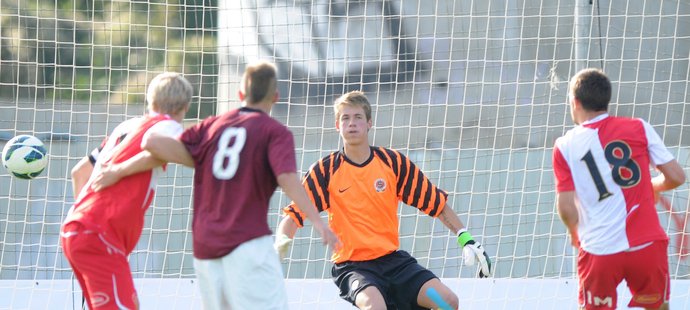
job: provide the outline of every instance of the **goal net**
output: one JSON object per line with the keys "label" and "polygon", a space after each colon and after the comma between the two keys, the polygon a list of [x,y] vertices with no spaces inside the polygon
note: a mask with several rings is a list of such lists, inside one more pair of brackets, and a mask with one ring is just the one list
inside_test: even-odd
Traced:
{"label": "goal net", "polygon": [[[277,62],[281,98],[271,114],[294,132],[299,171],[303,172],[318,159],[341,147],[332,109],[333,99],[350,90],[363,90],[373,103],[372,144],[400,150],[415,162],[433,182],[449,193],[449,204],[494,260],[495,282],[475,281],[477,266],[463,266],[460,249],[442,223],[402,204],[399,209],[401,247],[468,299],[509,308],[516,302],[543,301],[555,284],[566,291],[552,295],[575,307],[575,251],[569,244],[556,210],[551,154],[554,140],[573,126],[566,101],[567,79],[584,66],[603,68],[614,84],[611,114],[648,119],[689,175],[690,170],[690,5],[684,1],[546,1],[530,0],[454,1],[450,0],[306,1],[203,0],[173,1],[0,1],[0,146],[17,134],[32,134],[43,140],[49,152],[49,166],[40,177],[29,182],[11,177],[3,168],[0,172],[0,308],[42,308],[46,299],[69,310],[81,306],[80,289],[59,246],[59,227],[74,199],[69,170],[121,121],[144,113],[146,84],[157,74],[165,70],[183,72],[196,88],[192,107],[185,122],[188,126],[207,116],[238,107],[238,82],[246,64],[259,58]],[[143,307],[154,308],[175,300],[178,307],[198,308],[191,244],[192,170],[171,164],[159,184],[141,239],[130,259]],[[328,253],[309,224],[298,233],[288,259],[282,263],[287,278],[304,286],[288,285],[293,309],[344,307],[332,285]],[[688,184],[665,194],[658,216],[671,239],[669,251],[672,281],[690,280],[688,209]],[[288,199],[278,190],[271,200],[269,225],[275,229]],[[689,300],[688,291],[672,290],[675,300]],[[519,280],[504,288],[502,281]]]}

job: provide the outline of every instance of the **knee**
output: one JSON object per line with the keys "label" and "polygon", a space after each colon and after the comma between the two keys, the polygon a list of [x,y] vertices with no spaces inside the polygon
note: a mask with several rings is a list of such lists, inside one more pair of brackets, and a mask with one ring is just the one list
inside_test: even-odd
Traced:
{"label": "knee", "polygon": [[386,310],[387,308],[386,304],[377,300],[369,298],[357,298],[356,303],[357,308],[361,310]]}
{"label": "knee", "polygon": [[383,297],[376,287],[370,286],[356,295],[355,302],[356,306],[360,309],[375,310],[383,310],[387,309],[385,301]]}
{"label": "knee", "polygon": [[454,309],[458,309],[459,307],[459,301],[458,297],[452,292],[450,291],[443,295],[444,300],[446,300],[453,310]]}
{"label": "knee", "polygon": [[646,310],[650,309],[657,310],[668,310],[669,308],[669,304],[670,303],[666,302],[664,303],[660,306],[661,307],[655,309],[651,308],[645,308]]}

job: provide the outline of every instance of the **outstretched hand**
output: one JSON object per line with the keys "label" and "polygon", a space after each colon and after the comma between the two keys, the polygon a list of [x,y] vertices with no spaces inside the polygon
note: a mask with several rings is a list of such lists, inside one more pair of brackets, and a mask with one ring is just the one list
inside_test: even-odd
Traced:
{"label": "outstretched hand", "polygon": [[[336,250],[340,248],[341,244],[339,240],[335,234],[327,226],[323,225],[315,225],[314,227],[321,236],[322,242],[325,245],[329,247],[333,250]],[[278,233],[274,244],[274,248],[278,254],[281,260],[285,259],[288,255],[289,249],[293,241],[294,240],[284,233]]]}
{"label": "outstretched hand", "polygon": [[473,238],[469,232],[464,229],[459,232],[457,239],[458,244],[463,248],[463,256],[465,265],[472,266],[477,260],[480,266],[479,277],[484,278],[491,276],[491,261],[488,255],[482,246],[477,242]]}
{"label": "outstretched hand", "polygon": [[96,192],[100,191],[118,182],[122,178],[115,168],[111,165],[102,164],[100,168],[97,173],[94,177],[93,181],[91,184],[91,188]]}
{"label": "outstretched hand", "polygon": [[329,247],[334,251],[339,250],[342,245],[338,237],[334,234],[330,228],[323,224],[321,225],[315,225],[314,227],[319,233],[321,235],[322,243],[323,244]]}
{"label": "outstretched hand", "polygon": [[479,261],[480,268],[479,275],[480,279],[481,278],[491,277],[491,261],[488,255],[482,246],[478,243],[473,240],[469,240],[463,248],[463,255],[464,261],[466,265],[474,265],[475,261]]}
{"label": "outstretched hand", "polygon": [[577,232],[570,232],[569,234],[571,241],[571,245],[576,248],[579,248],[580,246],[580,242],[579,237]]}

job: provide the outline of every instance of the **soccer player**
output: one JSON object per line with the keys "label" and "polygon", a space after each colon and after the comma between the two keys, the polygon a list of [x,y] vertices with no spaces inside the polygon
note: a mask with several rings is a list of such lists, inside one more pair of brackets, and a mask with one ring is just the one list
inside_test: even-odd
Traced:
{"label": "soccer player", "polygon": [[[570,80],[568,95],[572,119],[577,126],[556,140],[553,152],[553,165],[556,182],[557,210],[571,238],[572,245],[578,248],[579,304],[582,309],[611,309],[617,306],[617,286],[624,278],[633,296],[628,306],[650,309],[668,309],[670,279],[668,269],[668,238],[660,224],[655,207],[655,203],[660,192],[673,189],[684,183],[685,175],[681,167],[664,145],[662,140],[649,123],[641,119],[610,116],[607,112],[611,96],[611,84],[607,76],[600,69],[583,69]],[[651,178],[650,164],[661,172],[658,176]]]}
{"label": "soccer player", "polygon": [[127,258],[134,248],[142,232],[145,213],[154,196],[157,175],[163,168],[163,162],[155,160],[145,161],[151,164],[140,173],[124,178],[107,189],[97,192],[89,185],[104,165],[119,163],[134,157],[152,158],[148,152],[142,152],[141,144],[152,133],[171,136],[179,135],[183,129],[181,122],[189,107],[193,91],[190,83],[178,73],[163,73],[152,79],[147,91],[148,113],[144,116],[128,120],[117,126],[100,147],[79,162],[73,170],[75,192],[79,193],[61,228],[61,239],[63,250],[78,280],[90,309],[138,309],[138,300]]}
{"label": "soccer player", "polygon": [[[473,264],[475,258],[479,260],[481,267],[480,277],[489,276],[491,271],[490,259],[480,244],[475,241],[452,209],[447,204],[447,194],[429,181],[418,167],[400,152],[382,147],[370,146],[367,133],[372,126],[371,106],[365,94],[358,90],[343,95],[335,101],[335,126],[344,142],[343,150],[333,152],[316,162],[309,170],[303,180],[303,185],[318,209],[329,213],[329,225],[344,245],[331,256],[333,261],[332,274],[343,298],[361,309],[403,309],[432,308],[436,306],[425,293],[432,287],[454,308],[458,307],[458,297],[430,271],[424,268],[408,253],[399,249],[398,222],[397,211],[399,200],[437,218],[456,235],[468,264]],[[275,248],[284,257],[298,227],[303,227],[303,210],[297,205],[291,204],[284,209],[286,214],[279,226]]]}
{"label": "soccer player", "polygon": [[[243,103],[241,108],[207,119],[188,129],[177,139],[161,135],[152,135],[144,144],[144,148],[161,160],[183,164],[195,168],[192,233],[195,270],[198,278],[204,309],[288,309],[287,298],[280,261],[272,245],[273,241],[267,219],[269,200],[278,186],[303,209],[328,246],[338,248],[338,239],[320,218],[301,185],[297,174],[293,135],[287,128],[267,114],[278,100],[276,67],[273,63],[260,62],[248,65],[241,82],[239,96]],[[134,161],[112,168],[116,175],[126,175],[138,169]],[[112,181],[113,173],[103,178]],[[103,186],[111,181],[104,181]]]}

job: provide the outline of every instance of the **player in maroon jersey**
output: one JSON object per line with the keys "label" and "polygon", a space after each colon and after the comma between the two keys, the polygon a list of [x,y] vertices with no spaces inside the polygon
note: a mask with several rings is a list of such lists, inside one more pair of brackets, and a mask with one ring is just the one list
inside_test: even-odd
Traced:
{"label": "player in maroon jersey", "polygon": [[[586,69],[577,73],[570,82],[568,95],[572,118],[577,126],[556,141],[553,151],[553,166],[556,180],[557,210],[569,233],[574,246],[578,247],[579,305],[585,309],[608,309],[617,307],[616,287],[625,278],[633,297],[628,306],[650,309],[667,309],[670,294],[667,251],[668,238],[659,222],[655,207],[656,197],[660,192],[673,189],[684,183],[685,175],[682,168],[664,145],[661,139],[648,122],[641,119],[609,116],[607,112],[611,94],[611,84],[607,76],[599,69]],[[655,177],[651,176],[649,165],[654,166],[662,173]]]}
{"label": "player in maroon jersey", "polygon": [[[90,309],[138,309],[138,301],[127,258],[136,245],[143,229],[144,215],[154,196],[157,175],[162,171],[164,162],[154,159],[146,152],[142,152],[141,144],[153,133],[176,137],[183,129],[181,122],[189,107],[193,91],[190,83],[177,73],[164,73],[155,77],[149,85],[147,93],[148,112],[145,116],[128,120],[118,125],[100,147],[79,162],[73,170],[73,188],[77,197],[61,228],[61,239],[63,250],[79,282]],[[108,188],[98,191],[91,187],[94,178],[103,167],[138,157],[147,157],[153,160],[143,160],[148,163],[141,172],[122,179]]]}
{"label": "player in maroon jersey", "polygon": [[[143,146],[163,161],[179,163],[195,168],[194,183],[194,205],[192,226],[195,268],[199,281],[204,309],[287,309],[287,298],[279,258],[273,247],[272,233],[268,226],[267,217],[270,198],[278,186],[303,209],[315,228],[322,236],[324,243],[337,248],[338,239],[319,217],[302,186],[297,173],[293,136],[288,129],[268,114],[278,99],[276,69],[272,63],[260,62],[248,66],[242,79],[239,95],[243,107],[218,116],[210,117],[188,129],[177,139],[154,134]],[[118,173],[127,174],[136,170],[133,162],[129,167],[121,167]]]}

